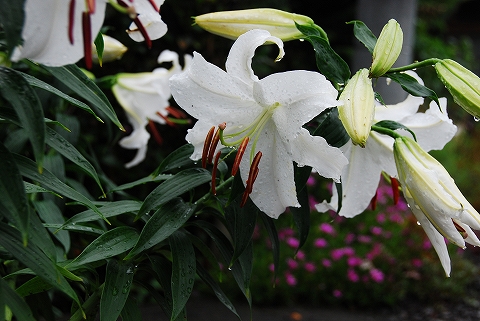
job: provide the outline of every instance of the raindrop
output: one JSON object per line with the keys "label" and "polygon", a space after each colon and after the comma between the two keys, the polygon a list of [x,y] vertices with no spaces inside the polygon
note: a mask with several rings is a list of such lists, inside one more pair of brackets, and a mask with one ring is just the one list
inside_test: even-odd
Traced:
{"label": "raindrop", "polygon": [[113,290],[112,295],[114,296],[118,295],[118,291],[117,287],[114,287]]}
{"label": "raindrop", "polygon": [[421,226],[421,224],[418,220],[417,223],[416,221],[417,225]]}
{"label": "raindrop", "polygon": [[475,116],[474,115],[474,120],[475,122],[479,122],[480,120],[480,118],[479,118]]}

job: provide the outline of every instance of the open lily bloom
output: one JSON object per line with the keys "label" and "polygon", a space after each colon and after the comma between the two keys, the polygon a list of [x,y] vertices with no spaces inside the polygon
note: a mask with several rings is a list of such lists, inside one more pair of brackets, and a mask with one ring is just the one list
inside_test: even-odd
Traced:
{"label": "open lily bloom", "polygon": [[[171,97],[168,80],[173,75],[181,71],[178,54],[172,51],[166,50],[159,55],[158,63],[168,62],[172,62],[172,66],[170,69],[162,68],[157,68],[153,72],[149,72],[130,74],[125,73],[117,75],[117,80],[112,90],[116,98],[127,114],[128,119],[133,127],[132,133],[128,136],[121,139],[119,143],[122,147],[130,149],[138,149],[137,153],[133,160],[124,165],[128,168],[137,165],[145,159],[147,150],[147,146],[150,136],[145,127],[150,120],[162,124],[166,123],[165,118],[168,114],[167,108]],[[186,65],[190,59],[187,55],[185,61]]]}
{"label": "open lily bloom", "polygon": [[449,277],[450,271],[450,260],[445,242],[444,237],[461,248],[465,248],[465,241],[476,246],[480,246],[480,241],[470,227],[480,230],[480,215],[466,199],[459,190],[451,176],[439,162],[425,151],[414,141],[406,136],[395,139],[394,148],[394,155],[399,177],[404,195],[418,221],[426,232],[440,259],[445,272]]}
{"label": "open lily bloom", "polygon": [[[338,214],[347,217],[353,217],[363,212],[369,205],[371,200],[375,195],[380,179],[382,171],[393,177],[397,175],[393,154],[393,145],[394,139],[389,136],[372,131],[364,148],[355,145],[350,141],[341,148],[349,160],[349,164],[343,169],[341,177],[342,181],[342,206]],[[433,101],[425,113],[417,112],[419,107],[423,102],[423,98],[409,95],[406,100],[398,104],[385,106],[378,104],[375,108],[374,123],[383,120],[392,120],[403,124],[414,132],[421,147],[427,151],[442,149],[446,143],[452,139],[456,132],[456,127],[448,117],[446,106],[446,98],[440,98],[441,111]],[[325,201],[315,206],[320,213],[330,210],[336,211],[338,202],[337,190],[334,185],[332,198],[329,203]]]}
{"label": "open lily bloom", "polygon": [[[165,0],[135,0],[131,3],[125,0],[125,3],[130,4],[138,15],[138,20],[141,24],[145,31],[148,36],[149,40],[154,40],[160,38],[166,34],[168,28],[166,24],[162,20],[158,10]],[[140,42],[146,40],[141,31],[139,26],[133,21],[127,32],[131,38],[135,41]]]}
{"label": "open lily bloom", "polygon": [[[101,27],[104,19],[106,4],[106,0],[97,0],[95,11],[89,14],[90,24],[90,34],[84,39],[82,16],[88,11],[85,1],[49,0],[40,1],[36,0],[26,0],[24,8],[25,10],[25,21],[22,33],[23,44],[16,47],[12,53],[11,60],[16,61],[25,58],[50,66],[60,66],[75,63],[83,57],[86,49],[89,56],[91,50],[83,48],[85,39],[94,39]],[[72,3],[74,6],[72,11],[69,10]]]}
{"label": "open lily bloom", "polygon": [[271,36],[268,31],[255,29],[241,35],[233,45],[226,61],[226,72],[205,60],[200,54],[195,53],[191,66],[182,73],[174,76],[170,80],[172,95],[178,104],[198,121],[185,137],[195,148],[191,158],[197,160],[201,158],[205,137],[210,128],[224,122],[226,126],[223,135],[226,146],[238,146],[245,137],[250,137],[250,143],[240,164],[240,174],[245,185],[253,157],[259,150],[263,154],[258,167],[258,173],[250,197],[257,207],[271,217],[276,218],[290,206],[299,207],[296,195],[293,166],[294,160],[299,166],[310,165],[322,176],[338,180],[342,169],[348,162],[338,148],[330,147],[322,137],[312,136],[302,126],[327,108],[338,105],[337,92],[324,76],[316,72],[298,70],[273,74],[259,80],[251,68],[251,62],[257,47],[267,42],[275,43],[280,49],[279,59],[283,56],[283,43],[279,38]]}

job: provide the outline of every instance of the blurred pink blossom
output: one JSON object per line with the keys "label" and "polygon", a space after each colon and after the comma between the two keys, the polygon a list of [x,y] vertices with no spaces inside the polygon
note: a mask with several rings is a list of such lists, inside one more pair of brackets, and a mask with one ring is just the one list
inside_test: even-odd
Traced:
{"label": "blurred pink blossom", "polygon": [[346,244],[350,244],[351,243],[355,240],[355,234],[352,233],[348,233],[345,238],[344,241]]}
{"label": "blurred pink blossom", "polygon": [[374,268],[369,271],[371,279],[375,282],[380,283],[384,281],[384,273],[380,270],[376,268]]}
{"label": "blurred pink blossom", "polygon": [[420,268],[423,264],[422,260],[418,258],[415,258],[411,260],[412,267],[413,265],[416,268]]}
{"label": "blurred pink blossom", "polygon": [[323,238],[317,238],[314,242],[314,246],[318,248],[323,248],[327,246],[328,245],[327,241]]}
{"label": "blurred pink blossom", "polygon": [[347,258],[347,264],[351,267],[357,266],[361,264],[362,263],[362,259],[360,257],[352,256]]}
{"label": "blurred pink blossom", "polygon": [[328,268],[331,267],[332,264],[330,260],[328,259],[322,259],[322,264],[323,266]]}
{"label": "blurred pink blossom", "polygon": [[285,279],[287,284],[291,286],[296,286],[297,284],[297,280],[294,275],[290,274],[292,273],[287,272],[286,274],[285,272]]}
{"label": "blurred pink blossom", "polygon": [[383,231],[381,227],[377,226],[373,226],[372,228],[371,226],[371,230],[370,228],[372,234],[374,235],[378,235],[377,236],[382,234],[382,230]]}
{"label": "blurred pink blossom", "polygon": [[316,269],[316,265],[312,262],[306,262],[304,265],[305,270],[308,272],[314,272]]}
{"label": "blurred pink blossom", "polygon": [[339,298],[343,296],[342,292],[340,290],[336,289],[332,291],[334,292],[332,293],[334,297]]}
{"label": "blurred pink blossom", "polygon": [[319,227],[319,229],[320,231],[330,235],[334,235],[335,233],[335,231],[334,227],[330,224],[326,223],[322,223]]}
{"label": "blurred pink blossom", "polygon": [[349,268],[347,272],[347,278],[352,282],[358,282],[359,280],[359,276],[355,271],[354,269]]}
{"label": "blurred pink blossom", "polygon": [[298,262],[291,258],[288,258],[287,261],[287,265],[289,269],[293,270],[298,268]]}
{"label": "blurred pink blossom", "polygon": [[286,241],[287,245],[288,245],[293,248],[297,249],[300,243],[298,239],[294,237],[288,237]]}
{"label": "blurred pink blossom", "polygon": [[304,252],[301,250],[300,250],[296,253],[295,257],[296,259],[301,260],[303,261],[305,258],[306,257],[305,252]]}

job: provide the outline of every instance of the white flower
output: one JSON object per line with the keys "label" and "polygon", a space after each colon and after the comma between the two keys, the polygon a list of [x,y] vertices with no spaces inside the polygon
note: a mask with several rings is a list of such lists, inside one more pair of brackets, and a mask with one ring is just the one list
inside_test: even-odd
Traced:
{"label": "white flower", "polygon": [[[119,41],[109,36],[102,34],[103,41],[104,47],[102,58],[102,62],[108,62],[121,59],[122,55],[129,49]],[[97,49],[94,44],[92,52],[92,60],[96,63],[100,63],[99,58],[97,54]]]}
{"label": "white flower", "polygon": [[[158,9],[164,2],[164,0],[134,0],[132,4],[128,1],[125,1],[125,3],[130,5],[135,11],[138,16],[138,20],[141,24],[145,30],[148,36],[149,40],[154,40],[162,37],[166,34],[167,30],[167,26],[162,20]],[[133,41],[141,42],[145,40],[136,22],[132,22],[127,32]]]}
{"label": "white flower", "polygon": [[[165,116],[169,115],[166,109],[169,105],[169,100],[171,97],[168,81],[171,76],[181,71],[182,69],[179,63],[178,54],[172,51],[166,50],[159,55],[158,63],[168,62],[172,62],[172,66],[170,69],[158,68],[152,72],[148,72],[131,74],[123,73],[117,75],[117,80],[112,90],[116,98],[127,114],[129,120],[133,127],[132,133],[128,136],[120,140],[120,145],[125,148],[132,149],[139,149],[134,159],[125,165],[128,168],[137,165],[145,159],[148,141],[151,136],[145,128],[149,121],[151,120],[161,124],[165,124],[165,120],[159,114]],[[185,57],[185,62],[188,63],[189,57]]]}
{"label": "white flower", "polygon": [[476,246],[480,246],[480,241],[470,227],[480,230],[480,215],[464,197],[445,168],[434,158],[425,151],[414,141],[406,136],[395,139],[394,148],[394,155],[399,177],[404,195],[412,211],[427,234],[439,257],[446,274],[449,276],[451,267],[447,249],[443,236],[459,247],[465,248],[465,241]]}
{"label": "white flower", "polygon": [[[369,205],[376,192],[380,179],[382,170],[392,177],[397,176],[393,153],[393,138],[372,131],[367,141],[365,149],[354,145],[350,141],[341,148],[349,160],[349,164],[343,169],[341,177],[342,183],[342,206],[338,214],[347,217],[353,217],[363,212]],[[441,112],[436,104],[432,102],[429,109],[425,113],[417,112],[419,107],[423,102],[423,98],[409,95],[406,100],[398,104],[385,106],[377,104],[375,111],[374,123],[383,120],[392,120],[400,123],[411,129],[415,134],[419,143],[425,150],[442,149],[446,143],[452,139],[456,132],[456,127],[448,117],[446,106],[446,98],[440,98]],[[324,202],[316,205],[316,209],[320,212],[337,209],[338,198],[336,189],[334,185],[330,203]]]}
{"label": "white flower", "polygon": [[250,196],[257,207],[271,217],[277,218],[289,206],[298,207],[294,178],[293,160],[300,166],[308,165],[313,167],[320,175],[338,180],[342,169],[347,161],[339,149],[329,146],[322,137],[312,136],[301,126],[326,109],[340,104],[336,101],[337,91],[320,73],[300,70],[273,74],[259,80],[250,67],[256,48],[268,41],[276,44],[280,49],[279,59],[283,56],[283,44],[280,39],[272,36],[268,31],[256,29],[241,35],[233,45],[226,62],[226,72],[208,62],[199,54],[195,52],[191,66],[184,72],[171,78],[170,82],[173,97],[182,108],[198,120],[193,129],[189,130],[186,138],[195,148],[191,158],[195,160],[201,158],[205,136],[211,127],[225,122],[224,138],[228,146],[237,146],[246,136],[250,137],[250,142],[240,164],[240,174],[245,184],[253,156],[260,150],[263,155],[259,164],[259,171]]}
{"label": "white flower", "polygon": [[[26,0],[24,8],[25,12],[25,20],[22,32],[23,44],[16,47],[12,54],[11,60],[16,61],[27,58],[39,63],[49,66],[60,66],[75,63],[83,57],[86,49],[89,56],[90,54],[89,48],[84,48],[84,37],[82,23],[82,14],[87,11],[85,1],[51,0]],[[106,5],[106,0],[97,0],[96,5],[95,12],[90,14],[91,28],[90,38],[93,42],[103,23]],[[74,3],[73,13],[70,17],[70,3]]]}

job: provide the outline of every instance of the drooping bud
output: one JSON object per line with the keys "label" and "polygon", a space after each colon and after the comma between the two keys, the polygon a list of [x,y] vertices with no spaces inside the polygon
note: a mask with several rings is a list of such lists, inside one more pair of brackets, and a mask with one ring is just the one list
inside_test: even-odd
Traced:
{"label": "drooping bud", "polygon": [[368,70],[364,68],[359,70],[349,81],[338,99],[343,102],[343,105],[338,106],[339,117],[347,132],[351,138],[353,143],[362,147],[365,147],[366,142],[370,133],[371,127],[373,121],[375,104],[374,99],[374,94],[371,80],[368,76]]}
{"label": "drooping bud", "polygon": [[202,15],[195,17],[195,23],[207,31],[230,39],[236,39],[242,34],[253,29],[261,29],[269,31],[271,35],[280,38],[281,40],[286,41],[303,38],[305,36],[296,28],[295,24],[312,26],[315,22],[310,18],[303,15],[295,14],[275,9],[264,8],[266,9],[253,9],[215,12]]}
{"label": "drooping bud", "polygon": [[[129,49],[117,40],[109,36],[102,34],[104,48],[101,62],[108,62],[121,59],[123,54]],[[100,63],[96,47],[94,43],[94,47],[92,51],[92,59],[94,63]]]}
{"label": "drooping bud", "polygon": [[450,59],[445,59],[438,62],[434,65],[439,78],[453,97],[455,102],[459,105],[466,111],[477,119],[480,118],[480,78],[475,74],[458,63]]}
{"label": "drooping bud", "polygon": [[398,22],[391,18],[383,28],[374,48],[373,53],[373,60],[370,69],[370,77],[375,78],[379,77],[386,73],[393,65],[396,61],[401,51],[403,43],[403,32]]}

